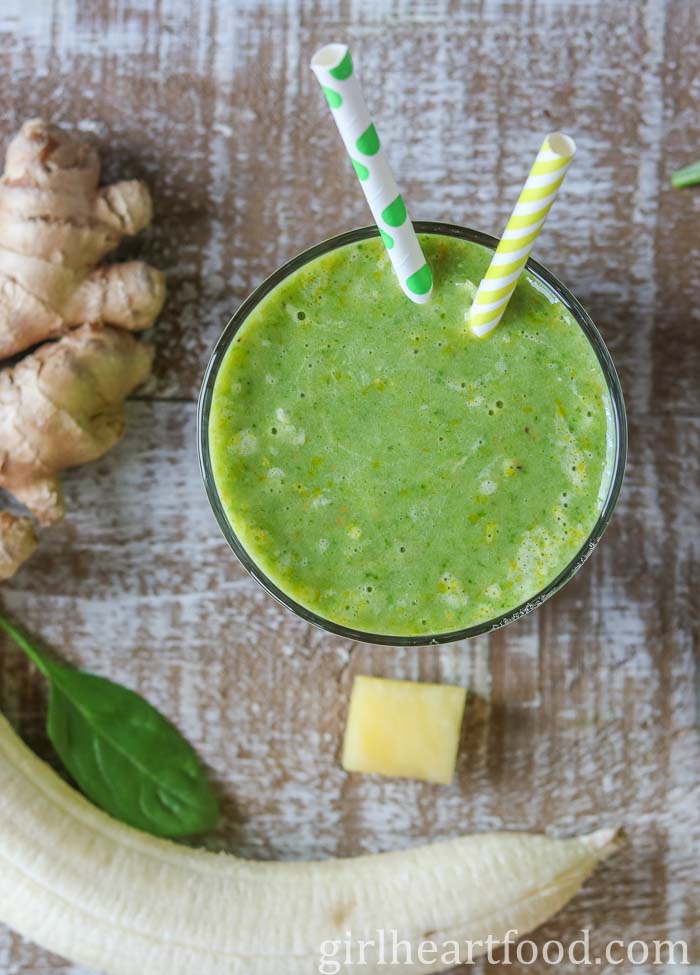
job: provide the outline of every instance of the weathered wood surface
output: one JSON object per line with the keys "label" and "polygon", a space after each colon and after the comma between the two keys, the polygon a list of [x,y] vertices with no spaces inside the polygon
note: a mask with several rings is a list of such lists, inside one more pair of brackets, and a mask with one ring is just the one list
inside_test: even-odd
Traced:
{"label": "weathered wood surface", "polygon": [[[597,874],[577,900],[535,937],[573,940],[588,926],[594,950],[612,939],[684,938],[700,971],[700,802],[697,724],[697,562],[700,419],[697,400],[700,309],[700,192],[669,190],[668,173],[700,155],[700,5],[692,0],[633,2],[346,2],[230,3],[226,0],[4,1],[0,10],[0,135],[4,141],[25,118],[40,113],[95,133],[109,176],[145,176],[155,191],[158,222],[129,252],[142,254],[169,272],[170,301],[154,335],[158,351],[156,377],[129,408],[130,434],[109,457],[66,478],[68,519],[46,537],[36,558],[1,593],[2,604],[67,658],[139,689],[179,724],[209,764],[220,789],[225,816],[212,844],[262,858],[321,857],[393,848],[471,830],[548,828],[563,833],[621,822],[631,834],[629,849]],[[194,399],[209,348],[237,302],[279,262],[323,236],[367,221],[367,213],[306,63],[318,43],[345,38],[352,42],[365,79],[377,79],[368,97],[415,218],[442,218],[498,232],[541,133],[561,125],[577,137],[580,155],[536,254],[570,285],[598,321],[621,373],[631,418],[630,464],[619,510],[598,553],[567,589],[529,617],[494,635],[460,645],[419,650],[372,649],[323,635],[279,608],[250,581],[221,541],[200,485],[195,456]],[[464,683],[475,693],[465,724],[457,781],[449,788],[347,775],[338,767],[338,749],[352,675],[359,672]],[[43,682],[5,640],[0,655],[0,706],[31,745],[45,756]],[[77,969],[0,930],[0,974],[77,975]],[[518,974],[547,968],[512,965]],[[491,971],[484,961],[467,970]]]}

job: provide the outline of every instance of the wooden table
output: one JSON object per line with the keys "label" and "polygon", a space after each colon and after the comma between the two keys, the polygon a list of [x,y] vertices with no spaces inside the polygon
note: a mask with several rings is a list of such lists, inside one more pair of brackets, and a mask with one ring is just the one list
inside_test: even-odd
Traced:
{"label": "wooden table", "polygon": [[[511,828],[569,833],[622,822],[632,838],[628,850],[600,870],[577,899],[535,936],[571,940],[589,927],[594,950],[612,939],[685,939],[700,971],[700,798],[696,706],[697,562],[700,419],[697,400],[700,311],[700,190],[671,191],[668,173],[700,156],[700,5],[693,0],[571,3],[542,0],[301,2],[150,0],[4,0],[0,13],[0,134],[4,142],[25,118],[39,113],[94,134],[104,156],[106,177],[143,176],[154,190],[156,225],[125,252],[144,256],[168,272],[170,298],[153,336],[157,349],[156,377],[129,403],[130,432],[108,458],[65,477],[68,518],[44,537],[39,554],[1,591],[0,602],[67,659],[141,690],[182,728],[211,768],[223,805],[222,827],[210,843],[256,858],[324,857],[397,848],[473,830]],[[367,211],[307,63],[318,44],[344,38],[352,44],[382,136],[415,218],[440,218],[499,233],[542,134],[559,126],[575,135],[580,153],[535,255],[568,283],[599,325],[621,373],[630,417],[630,465],[617,514],[599,550],[575,580],[541,609],[503,631],[462,644],[416,650],[365,647],[315,631],[278,606],[246,576],[219,535],[200,484],[195,447],[195,400],[208,351],[234,307],[275,266],[316,239],[369,221]],[[360,673],[463,683],[474,693],[465,723],[456,782],[449,788],[345,774],[337,754],[353,675]],[[33,748],[46,757],[44,682],[6,640],[0,655],[0,706]],[[76,974],[78,970],[3,929],[0,933],[2,975]],[[513,973],[545,971],[545,966],[511,966]],[[665,969],[639,965],[639,975]],[[484,961],[467,970],[491,971]]]}

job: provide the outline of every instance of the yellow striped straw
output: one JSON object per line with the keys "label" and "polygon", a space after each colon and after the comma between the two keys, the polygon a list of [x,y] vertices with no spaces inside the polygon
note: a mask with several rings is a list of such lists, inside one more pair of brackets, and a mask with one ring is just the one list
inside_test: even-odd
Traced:
{"label": "yellow striped straw", "polygon": [[486,274],[479,285],[470,310],[465,316],[473,333],[480,337],[488,335],[500,322],[537,238],[575,154],[576,148],[573,139],[557,131],[546,137],[538,154],[505,229]]}

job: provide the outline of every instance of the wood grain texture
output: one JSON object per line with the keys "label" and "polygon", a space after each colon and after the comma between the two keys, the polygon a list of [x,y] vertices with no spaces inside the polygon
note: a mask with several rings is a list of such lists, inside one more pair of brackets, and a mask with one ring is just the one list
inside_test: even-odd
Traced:
{"label": "wood grain texture", "polygon": [[[700,817],[697,626],[700,442],[698,327],[700,323],[700,192],[670,190],[668,174],[700,155],[700,5],[692,0],[582,3],[527,0],[353,2],[134,0],[5,0],[0,9],[0,135],[4,141],[25,118],[39,113],[92,132],[105,161],[105,178],[143,176],[155,191],[157,223],[124,252],[143,255],[169,273],[169,303],[155,331],[157,375],[129,407],[130,433],[107,458],[66,477],[67,521],[45,536],[36,558],[2,591],[1,602],[66,658],[140,690],[182,728],[213,771],[225,810],[220,829],[208,844],[258,858],[322,857],[396,848],[476,829],[547,829],[564,834],[622,822],[632,836],[629,848],[597,874],[576,901],[534,937],[570,941],[588,926],[594,952],[611,939],[685,939],[700,972]],[[580,155],[535,254],[570,286],[596,319],[619,367],[630,413],[630,463],[618,512],[598,552],[569,586],[541,609],[504,630],[465,644],[415,650],[363,647],[310,629],[263,594],[231,557],[209,511],[196,467],[194,402],[208,350],[238,302],[280,262],[319,238],[369,220],[306,61],[319,43],[343,37],[353,45],[382,137],[416,219],[452,219],[498,234],[542,133],[560,126],[576,135]],[[471,690],[456,780],[449,788],[344,774],[337,761],[348,696],[355,672],[463,683]],[[7,641],[0,641],[0,706],[32,747],[45,756],[43,681]],[[79,970],[2,930],[0,934],[1,975],[79,975]],[[651,975],[664,969],[642,965],[616,971]],[[464,970],[482,974],[500,967],[482,962]],[[517,975],[550,968],[514,964]]]}

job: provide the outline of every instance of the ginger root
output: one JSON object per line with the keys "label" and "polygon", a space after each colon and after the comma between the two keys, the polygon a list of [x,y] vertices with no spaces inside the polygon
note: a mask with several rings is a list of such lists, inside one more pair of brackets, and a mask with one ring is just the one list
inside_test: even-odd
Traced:
{"label": "ginger root", "polygon": [[122,329],[137,330],[151,326],[164,301],[164,275],[140,261],[98,267],[98,261],[126,235],[136,233],[150,222],[153,209],[146,185],[134,179],[99,188],[99,162],[94,149],[41,119],[25,123],[8,148],[4,174],[0,180],[0,359],[18,354],[41,342],[45,343],[0,371],[0,485],[26,507],[35,518],[0,512],[0,579],[9,578],[37,546],[34,521],[46,526],[60,520],[64,511],[59,471],[99,458],[119,440],[125,429],[124,398],[150,374],[152,350]]}
{"label": "ginger root", "polygon": [[15,515],[9,512],[0,512],[0,580],[10,578],[16,570],[34,551],[37,545],[37,539],[32,518]]}
{"label": "ginger root", "polygon": [[123,436],[126,423],[123,407],[124,398],[149,375],[152,358],[152,349],[125,332],[111,327],[84,325],[55,342],[44,344],[13,367],[0,371],[0,487],[9,491],[32,512],[40,524],[47,525],[59,521],[63,514],[63,501],[57,472],[99,458]]}
{"label": "ginger root", "polygon": [[7,150],[4,174],[0,180],[0,358],[11,356],[49,337],[56,337],[83,323],[106,323],[137,331],[151,325],[162,308],[165,292],[163,274],[139,260],[97,268],[98,261],[125,236],[138,232],[150,222],[153,206],[146,186],[138,180],[123,181],[98,189],[100,167],[97,155],[92,148],[39,118],[26,122]]}

